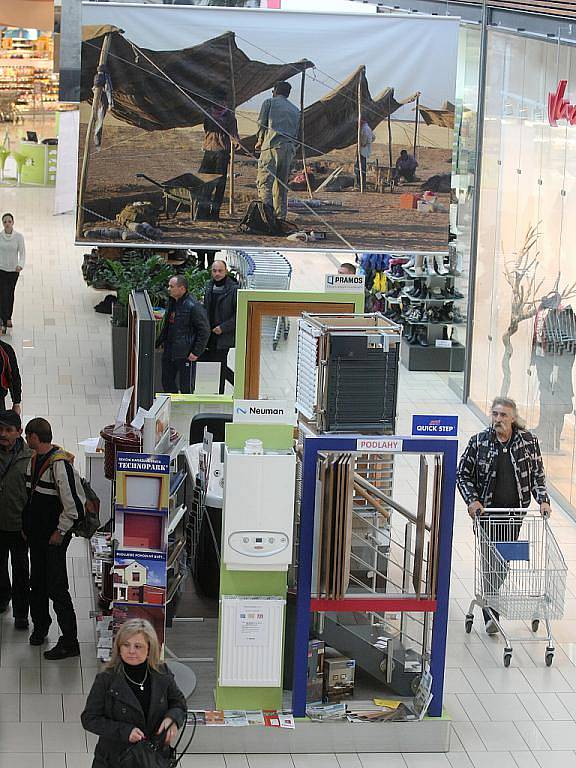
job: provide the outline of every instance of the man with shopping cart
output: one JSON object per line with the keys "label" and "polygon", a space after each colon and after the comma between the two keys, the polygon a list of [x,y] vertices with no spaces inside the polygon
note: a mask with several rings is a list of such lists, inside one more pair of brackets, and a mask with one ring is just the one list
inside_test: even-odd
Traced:
{"label": "man with shopping cart", "polygon": [[[488,539],[512,542],[517,541],[523,522],[523,510],[529,508],[532,496],[539,505],[541,514],[547,517],[551,511],[549,497],[546,490],[546,479],[539,445],[537,437],[525,429],[524,425],[518,417],[516,403],[510,398],[498,397],[493,400],[491,411],[492,425],[471,438],[460,460],[457,476],[458,489],[466,504],[471,518],[477,519],[482,533]],[[496,594],[507,577],[507,569],[501,565],[498,570],[492,566],[493,557],[483,553],[485,578],[491,582],[486,590]],[[498,633],[499,612],[493,608],[483,608],[486,632],[491,635]],[[490,519],[490,509],[502,511],[508,509],[509,520],[499,518],[495,525]]]}

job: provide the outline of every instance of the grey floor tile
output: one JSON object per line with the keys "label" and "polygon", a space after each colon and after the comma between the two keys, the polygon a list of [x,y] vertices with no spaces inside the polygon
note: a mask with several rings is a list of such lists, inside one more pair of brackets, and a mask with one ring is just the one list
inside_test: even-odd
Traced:
{"label": "grey floor tile", "polygon": [[5,723],[12,723],[20,721],[20,696],[16,693],[0,693],[0,722]]}
{"label": "grey floor tile", "polygon": [[576,749],[576,727],[573,721],[551,721],[537,724],[539,729],[552,750],[572,750]]}
{"label": "grey floor tile", "polygon": [[91,768],[94,759],[92,754],[84,754],[68,752],[65,754],[66,768]]}
{"label": "grey floor tile", "polygon": [[515,763],[518,768],[540,768],[540,765],[537,760],[533,753],[529,752],[522,751],[515,753],[513,752],[511,753],[514,759]]}
{"label": "grey floor tile", "polygon": [[498,766],[498,768],[517,768],[517,765],[511,753],[506,751],[501,751],[499,752],[481,752],[469,753],[469,756],[474,768],[494,768],[494,766]]}
{"label": "grey floor tile", "polygon": [[482,751],[486,749],[483,741],[480,737],[475,727],[472,723],[458,722],[454,722],[452,726],[459,738],[466,751],[469,753],[475,751]]}
{"label": "grey floor tile", "polygon": [[55,666],[51,667],[43,667],[41,674],[41,684],[43,693],[82,693],[82,677],[80,668],[61,667],[57,666],[59,662],[53,662]]}
{"label": "grey floor tile", "polygon": [[19,668],[10,668],[6,667],[4,668],[0,668],[0,693],[20,693],[20,672]]}
{"label": "grey floor tile", "polygon": [[0,753],[41,753],[42,749],[41,732],[41,727],[39,723],[0,723]]}
{"label": "grey floor tile", "polygon": [[458,694],[458,699],[467,715],[469,720],[474,723],[486,721],[489,721],[491,718],[486,708],[482,704],[479,698],[476,694]]}
{"label": "grey floor tile", "polygon": [[475,724],[476,730],[483,741],[487,751],[501,751],[512,750],[516,751],[527,750],[528,747],[513,722],[481,722]]}
{"label": "grey floor tile", "polygon": [[22,722],[63,722],[62,694],[22,694],[21,699],[21,718]]}
{"label": "grey floor tile", "polygon": [[[66,763],[66,758],[64,753],[51,753],[44,755],[44,764],[43,768],[67,768]],[[73,764],[71,764],[70,768],[73,768]]]}
{"label": "grey floor tile", "polygon": [[474,768],[473,764],[470,758],[467,753],[457,753],[449,752],[446,756],[451,767],[452,768]]}
{"label": "grey floor tile", "polygon": [[533,753],[537,760],[541,768],[576,768],[576,754],[570,750],[560,750],[556,751],[536,751]]}
{"label": "grey floor tile", "polygon": [[403,755],[406,762],[407,768],[450,768],[450,764],[445,754],[433,753],[411,753]]}
{"label": "grey floor tile", "polygon": [[[209,768],[226,768],[223,755],[194,754],[192,755],[186,755],[182,760],[180,764],[181,768]],[[270,764],[274,767],[274,762]],[[273,755],[272,758],[277,756]]]}
{"label": "grey floor tile", "polygon": [[[493,694],[479,693],[478,699],[491,720],[498,721],[512,720],[516,722],[524,720],[532,720],[532,718],[523,705],[518,695],[514,694]],[[474,721],[474,717],[469,718]]]}
{"label": "grey floor tile", "polygon": [[444,708],[453,721],[462,721],[466,722],[470,720],[468,715],[457,694],[453,694],[449,693],[444,695]]}
{"label": "grey floor tile", "polygon": [[0,649],[0,665],[3,667],[22,667],[27,668],[40,666],[40,649],[23,643],[3,643]]}
{"label": "grey floor tile", "polygon": [[382,768],[383,764],[388,768],[406,768],[405,757],[398,753],[358,753],[362,767],[363,768]]}
{"label": "grey floor tile", "polygon": [[526,743],[530,750],[544,750],[549,749],[549,745],[535,722],[517,721],[515,724],[518,731]]}
{"label": "grey floor tile", "polygon": [[319,754],[293,754],[292,758],[295,768],[340,768],[335,754]]}
{"label": "grey floor tile", "polygon": [[[538,695],[539,700],[549,713],[552,720],[570,720],[571,716],[570,714],[559,698],[555,693],[543,693]],[[539,718],[533,717],[536,721]]]}
{"label": "grey floor tile", "polygon": [[39,753],[19,753],[7,754],[0,752],[0,768],[51,768],[44,763],[43,762],[43,756]]}
{"label": "grey floor tile", "polygon": [[250,768],[294,768],[294,764],[290,755],[260,754],[248,754],[247,757]]}
{"label": "grey floor tile", "polygon": [[80,721],[80,716],[84,708],[86,699],[86,694],[63,694],[62,698],[63,700],[64,721],[71,722]]}
{"label": "grey floor tile", "polygon": [[484,670],[486,678],[492,687],[493,691],[497,693],[529,693],[534,691],[524,676],[521,670],[512,668],[507,669],[503,667]]}
{"label": "grey floor tile", "polygon": [[247,759],[246,755],[240,754],[224,754],[224,757],[226,768],[249,768]]}
{"label": "grey floor tile", "polygon": [[363,768],[359,756],[356,754],[350,753],[348,754],[336,754],[337,758],[340,768]]}
{"label": "grey floor tile", "polygon": [[42,723],[42,741],[44,753],[56,752],[57,753],[61,752],[63,746],[66,746],[66,752],[75,753],[87,753],[87,746],[85,732],[82,726],[78,723]]}
{"label": "grey floor tile", "polygon": [[41,685],[40,668],[36,667],[37,668],[24,668],[20,669],[20,687],[21,693],[41,693],[42,691]]}
{"label": "grey floor tile", "polygon": [[532,688],[537,693],[553,693],[570,692],[572,689],[566,678],[561,671],[552,667],[535,668],[530,669],[523,669],[522,672]]}

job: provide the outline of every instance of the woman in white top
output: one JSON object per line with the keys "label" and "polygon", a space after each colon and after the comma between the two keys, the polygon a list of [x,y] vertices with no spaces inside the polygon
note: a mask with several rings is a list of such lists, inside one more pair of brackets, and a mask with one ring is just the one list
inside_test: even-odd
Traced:
{"label": "woman in white top", "polygon": [[5,213],[2,217],[3,231],[0,231],[0,332],[5,335],[7,327],[12,327],[12,314],[14,302],[14,292],[19,275],[25,264],[25,245],[23,235],[13,230],[14,218],[11,213]]}

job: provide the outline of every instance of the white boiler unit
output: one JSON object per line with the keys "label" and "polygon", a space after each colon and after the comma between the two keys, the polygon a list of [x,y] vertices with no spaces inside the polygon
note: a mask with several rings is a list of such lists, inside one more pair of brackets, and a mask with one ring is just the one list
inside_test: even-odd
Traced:
{"label": "white boiler unit", "polygon": [[224,516],[224,528],[222,542],[224,564],[231,570],[286,570],[292,559],[292,538],[294,511],[296,459],[294,452],[270,453],[251,455],[239,451],[226,449],[225,455]]}

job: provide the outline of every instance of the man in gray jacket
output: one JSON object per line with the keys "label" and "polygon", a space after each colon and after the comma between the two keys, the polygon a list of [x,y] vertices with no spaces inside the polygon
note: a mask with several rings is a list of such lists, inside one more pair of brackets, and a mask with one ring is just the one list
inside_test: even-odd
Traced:
{"label": "man in gray jacket", "polygon": [[[1,410],[0,415],[0,613],[5,613],[12,599],[12,608],[16,629],[23,630],[28,629],[29,597],[30,599],[28,546],[22,534],[22,514],[27,502],[26,471],[32,452],[23,441],[20,416],[12,410]],[[12,580],[10,576],[8,562],[10,557]]]}
{"label": "man in gray jacket", "polygon": [[301,115],[299,109],[288,99],[292,86],[286,82],[278,82],[274,88],[272,98],[263,102],[258,119],[258,136],[255,148],[260,151],[257,176],[257,186],[259,199],[264,203],[273,207],[276,218],[285,219],[287,214],[288,179],[299,140]]}

